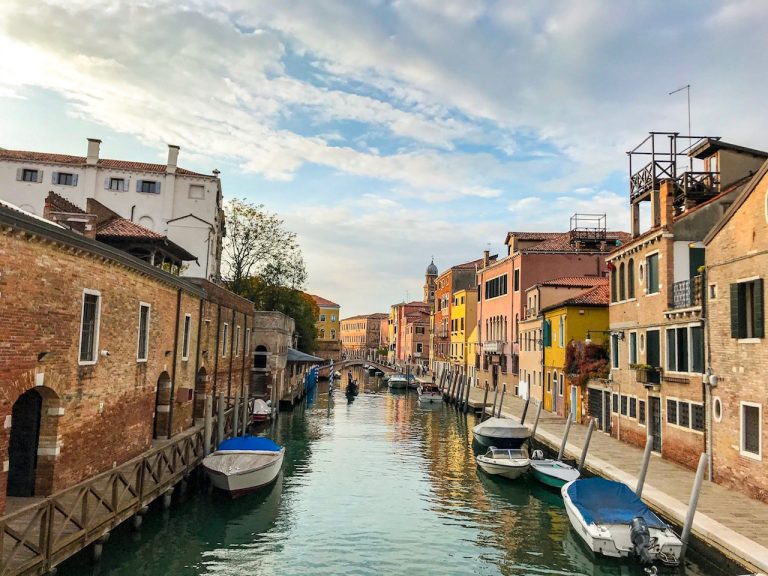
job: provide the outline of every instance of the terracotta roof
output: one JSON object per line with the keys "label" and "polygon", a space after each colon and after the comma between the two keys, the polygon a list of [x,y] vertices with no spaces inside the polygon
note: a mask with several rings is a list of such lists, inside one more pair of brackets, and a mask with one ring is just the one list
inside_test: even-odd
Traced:
{"label": "terracotta roof", "polygon": [[[474,269],[483,265],[483,257],[469,262],[462,263],[451,267],[451,269]],[[496,255],[489,257],[489,259],[495,259]]]}
{"label": "terracotta roof", "polygon": [[114,218],[106,222],[96,229],[96,239],[109,238],[143,238],[156,240],[165,238],[166,237],[131,221],[123,218]]}
{"label": "terracotta roof", "polygon": [[[595,252],[598,250],[592,250],[584,248],[578,250],[571,242],[570,232],[542,233],[537,233],[533,232],[525,233],[510,232],[508,236],[513,235],[517,236],[519,239],[529,241],[540,241],[536,244],[522,248],[523,252]],[[615,246],[615,241],[619,240],[622,245],[631,240],[631,234],[624,232],[608,231],[606,240],[609,248],[608,252],[621,246]]]}
{"label": "terracotta roof", "polygon": [[319,296],[310,294],[310,297],[313,298],[318,307],[331,308],[331,307],[340,308],[338,304]]}
{"label": "terracotta roof", "polygon": [[540,285],[545,286],[579,287],[591,287],[605,284],[608,285],[608,278],[603,276],[567,276],[553,279],[541,282]]}
{"label": "terracotta roof", "polygon": [[46,199],[46,203],[50,203],[51,207],[56,211],[64,212],[74,214],[86,214],[86,211],[82,209],[64,197],[50,190]]}
{"label": "terracotta roof", "polygon": [[[2,149],[0,147],[0,160],[23,161],[78,166],[86,166],[86,157],[60,154]],[[166,164],[160,164],[107,159],[99,159],[97,165],[102,169],[131,170],[158,173],[165,173],[167,169]],[[212,175],[199,173],[178,167],[175,174],[216,178]]]}
{"label": "terracotta roof", "polygon": [[576,305],[599,306],[608,306],[610,299],[610,290],[608,284],[604,284],[595,287],[563,302],[561,305]]}

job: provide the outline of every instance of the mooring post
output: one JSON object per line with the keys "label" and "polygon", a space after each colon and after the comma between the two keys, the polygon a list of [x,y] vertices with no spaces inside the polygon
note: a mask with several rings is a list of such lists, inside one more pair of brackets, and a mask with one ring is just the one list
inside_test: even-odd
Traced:
{"label": "mooring post", "polygon": [[497,402],[499,390],[498,386],[497,386],[494,393],[494,398],[493,405],[491,413],[491,417],[495,416]]}
{"label": "mooring post", "polygon": [[458,386],[458,393],[456,399],[456,405],[458,410],[460,411],[463,398],[464,387],[465,385],[465,380],[463,375],[459,375],[458,380],[459,381]]}
{"label": "mooring post", "polygon": [[133,529],[137,531],[139,530],[141,526],[143,521],[143,517],[148,511],[148,506],[143,506],[145,507],[140,508],[137,512],[133,517],[132,523],[133,525]]}
{"label": "mooring post", "polygon": [[501,396],[499,401],[498,412],[497,417],[501,418],[502,407],[506,390],[506,384],[503,384]]}
{"label": "mooring post", "polygon": [[173,487],[168,488],[163,495],[162,500],[162,509],[166,510],[170,508],[172,501],[172,495],[176,486],[171,486]]}
{"label": "mooring post", "polygon": [[220,392],[218,396],[217,407],[217,430],[216,447],[224,440],[225,428],[225,400],[224,393]]}
{"label": "mooring post", "polygon": [[233,423],[232,436],[234,437],[238,435],[239,429],[240,407],[240,393],[238,388],[235,393],[235,398],[233,412]]}
{"label": "mooring post", "polygon": [[574,418],[574,415],[571,411],[568,415],[565,429],[557,459],[558,461],[562,460],[562,459],[569,434],[572,423]]}
{"label": "mooring post", "polygon": [[649,465],[654,435],[647,435],[643,458],[636,489],[636,496],[641,497]]}
{"label": "mooring post", "polygon": [[481,421],[485,418],[485,413],[489,391],[489,386],[486,382],[485,387],[483,402],[481,412]]}
{"label": "mooring post", "polygon": [[587,455],[595,422],[592,418],[589,423],[584,444],[579,462],[578,469],[580,472],[583,468]]}
{"label": "mooring post", "polygon": [[535,436],[535,435],[539,421],[542,410],[543,401],[537,401],[538,406],[530,438],[531,436],[532,440]]}
{"label": "mooring post", "polygon": [[211,453],[212,435],[212,395],[206,395],[204,401],[204,455],[206,456]]}
{"label": "mooring post", "polygon": [[530,394],[526,399],[523,411],[521,417],[521,422],[520,420],[521,425],[525,425],[524,424],[530,402]]}
{"label": "mooring post", "polygon": [[683,546],[681,552],[680,560],[682,561],[686,553],[691,532],[704,475],[707,466],[708,456],[706,452],[701,454],[693,487],[689,503],[689,507],[686,516],[685,522],[681,536]]}
{"label": "mooring post", "polygon": [[243,404],[242,413],[242,423],[241,427],[243,436],[247,435],[248,424],[249,400],[247,386],[244,390]]}
{"label": "mooring post", "polygon": [[99,562],[102,556],[103,550],[103,546],[108,540],[110,535],[109,531],[96,540],[93,545],[92,552],[92,559],[94,563]]}
{"label": "mooring post", "polygon": [[471,388],[471,377],[466,377],[467,384],[466,388],[466,392],[464,406],[464,413],[467,413],[469,410],[469,403]]}

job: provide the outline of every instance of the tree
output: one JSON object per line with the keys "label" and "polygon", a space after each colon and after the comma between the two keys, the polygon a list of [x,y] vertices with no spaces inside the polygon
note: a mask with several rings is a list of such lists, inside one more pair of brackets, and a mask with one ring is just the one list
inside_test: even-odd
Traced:
{"label": "tree", "polygon": [[283,228],[283,221],[276,215],[265,210],[263,205],[252,204],[244,199],[232,199],[224,206],[224,213],[227,233],[224,240],[223,251],[226,278],[230,289],[239,294],[245,290],[247,280],[256,276],[267,278],[274,285],[300,289],[306,280],[306,273],[302,254],[296,240],[296,234]]}

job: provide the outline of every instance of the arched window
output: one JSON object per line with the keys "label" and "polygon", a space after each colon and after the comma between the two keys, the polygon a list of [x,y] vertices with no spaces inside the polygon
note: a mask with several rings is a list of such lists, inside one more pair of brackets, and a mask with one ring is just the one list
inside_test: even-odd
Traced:
{"label": "arched window", "polygon": [[615,267],[611,270],[611,281],[610,279],[611,287],[611,302],[617,302],[617,271]]}
{"label": "arched window", "polygon": [[619,300],[622,301],[626,299],[625,278],[625,265],[622,261],[619,268]]}
{"label": "arched window", "polygon": [[630,299],[635,298],[635,292],[634,269],[634,259],[629,259],[628,263],[627,272],[627,276],[628,298]]}

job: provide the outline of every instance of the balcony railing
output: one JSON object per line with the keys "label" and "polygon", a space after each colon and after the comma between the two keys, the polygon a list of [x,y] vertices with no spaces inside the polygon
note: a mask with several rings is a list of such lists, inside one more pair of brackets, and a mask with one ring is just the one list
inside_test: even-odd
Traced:
{"label": "balcony railing", "polygon": [[637,368],[636,371],[637,382],[647,386],[650,385],[656,385],[660,384],[661,380],[661,371],[657,368],[651,367],[649,368]]}
{"label": "balcony railing", "polygon": [[492,353],[499,354],[504,352],[504,342],[499,340],[489,340],[484,342],[483,343],[483,351],[488,353]]}
{"label": "balcony railing", "polygon": [[671,305],[672,309],[688,308],[702,305],[702,293],[703,283],[701,274],[693,278],[673,283],[671,288],[672,292]]}

